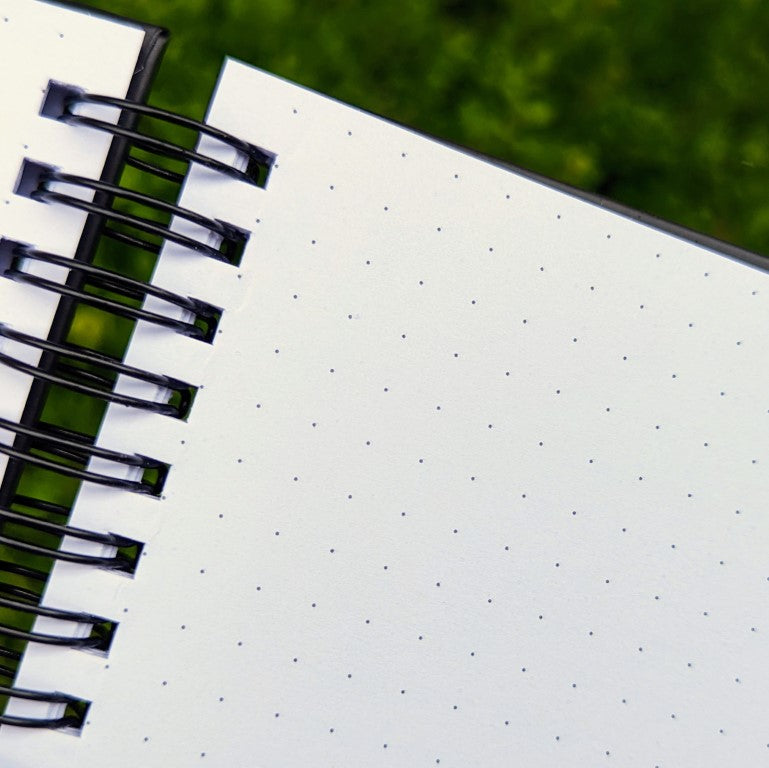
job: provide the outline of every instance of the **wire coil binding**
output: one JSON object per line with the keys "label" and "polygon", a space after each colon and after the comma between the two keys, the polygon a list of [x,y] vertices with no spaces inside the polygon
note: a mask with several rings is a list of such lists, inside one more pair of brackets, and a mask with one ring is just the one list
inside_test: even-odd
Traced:
{"label": "wire coil binding", "polygon": [[[51,81],[44,97],[40,114],[82,130],[99,130],[124,143],[124,164],[179,185],[187,175],[127,153],[132,148],[189,165],[200,165],[244,183],[264,186],[275,158],[271,153],[206,124],[135,101],[84,92],[81,88]],[[28,158],[21,168],[16,193],[41,203],[63,205],[82,211],[98,222],[100,236],[151,254],[158,254],[163,244],[172,243],[196,254],[237,266],[249,234],[228,223],[116,184],[68,173]],[[108,618],[41,605],[49,572],[5,557],[0,560],[0,676],[11,684],[0,686],[0,697],[37,702],[61,714],[41,718],[0,714],[0,725],[75,731],[82,728],[90,702],[66,694],[34,691],[13,686],[16,670],[23,656],[19,641],[107,654],[118,624]],[[40,250],[31,244],[8,239],[0,235],[0,276],[54,294],[75,306],[86,305],[133,322],[145,322],[205,343],[212,343],[222,311],[207,303],[91,263]],[[28,377],[38,386],[57,386],[81,396],[182,420],[187,419],[198,388],[176,378],[126,365],[121,358],[67,341],[59,333],[43,339],[0,322],[0,364]],[[14,421],[0,417],[0,443],[0,452],[18,467],[35,468],[74,480],[159,497],[170,466],[154,458],[98,447],[93,436],[35,419]],[[0,504],[0,546],[36,562],[63,562],[133,575],[142,551],[142,543],[118,534],[86,530],[68,524],[71,507],[15,492],[9,504]],[[135,129],[138,116],[189,129],[228,147],[237,158],[232,164]],[[70,634],[19,628],[3,618],[12,615],[67,622]],[[122,118],[113,123],[86,113],[89,106],[117,108]],[[149,211],[149,216],[114,208],[116,200]],[[134,382],[147,397],[123,390],[118,381]],[[158,216],[185,223],[184,233],[158,221]],[[67,279],[55,280],[47,275],[66,271]],[[89,466],[95,458],[100,469]]]}

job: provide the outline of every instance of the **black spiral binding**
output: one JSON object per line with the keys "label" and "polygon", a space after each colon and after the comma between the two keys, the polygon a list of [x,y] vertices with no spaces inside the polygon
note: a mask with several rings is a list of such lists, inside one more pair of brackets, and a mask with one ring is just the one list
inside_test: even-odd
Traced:
{"label": "black spiral binding", "polygon": [[[101,236],[155,255],[166,242],[181,246],[192,253],[238,265],[248,234],[237,227],[125,187],[66,173],[31,159],[24,160],[15,193],[46,204],[65,205],[85,212],[99,221]],[[130,100],[90,94],[72,86],[50,82],[40,114],[78,128],[103,131],[148,154],[205,167],[243,182],[264,186],[274,159],[270,153],[203,123]],[[40,250],[33,245],[0,237],[0,276],[133,321],[146,322],[206,343],[212,343],[221,311],[206,303],[83,261]],[[197,388],[185,381],[126,365],[121,359],[55,338],[38,338],[0,322],[0,343],[40,353],[37,365],[8,352],[0,351],[0,364],[27,375],[39,385],[56,385],[86,397],[179,419],[188,417]],[[93,437],[38,420],[32,424],[0,418],[0,430],[15,436],[10,444],[0,442],[0,451],[19,467],[35,467],[77,480],[159,497],[170,466],[163,462],[140,454],[128,454],[96,446]],[[22,554],[132,574],[141,556],[142,543],[113,533],[102,533],[69,526],[69,507],[15,493],[10,504],[0,506],[0,544]],[[40,606],[48,573],[7,560],[0,560],[0,609],[69,622],[85,628],[74,637],[19,629],[0,621],[0,676],[12,681],[21,652],[3,646],[4,638],[107,654],[118,624],[104,617]],[[242,168],[139,131],[122,121],[115,124],[83,114],[77,108],[91,104],[118,108],[124,114],[147,117],[190,129],[229,147],[240,157]],[[90,703],[62,693],[32,691],[11,686],[0,686],[0,696],[41,702],[64,710],[59,717],[37,718],[0,715],[0,724],[28,728],[81,729]],[[177,231],[153,219],[113,208],[114,200],[125,200],[187,224],[198,236]],[[180,185],[186,175],[130,154],[124,158],[127,165]],[[164,402],[123,393],[115,389],[117,376],[151,385],[165,394]],[[107,554],[88,554],[61,547],[62,539],[100,545]],[[67,269],[68,279],[60,282],[44,277],[32,268],[35,263]],[[85,468],[93,457],[115,468],[115,474]],[[20,577],[25,584],[3,583],[3,574]],[[143,302],[149,297],[159,309],[146,309]]]}

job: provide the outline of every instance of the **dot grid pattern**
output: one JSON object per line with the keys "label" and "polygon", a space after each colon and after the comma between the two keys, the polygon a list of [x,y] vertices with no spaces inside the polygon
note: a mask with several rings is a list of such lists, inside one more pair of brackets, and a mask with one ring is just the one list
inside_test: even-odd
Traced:
{"label": "dot grid pattern", "polygon": [[[171,473],[161,502],[87,488],[80,496],[75,525],[119,503],[113,526],[148,543],[135,581],[93,583],[94,601],[126,608],[109,662],[89,665],[93,711],[81,743],[95,758],[114,750],[126,765],[415,766],[681,766],[759,765],[768,763],[769,533],[766,517],[769,408],[769,282],[766,273],[444,146],[238,63],[228,62],[211,106],[211,122],[278,154],[267,189],[250,189],[197,169],[191,176],[181,203],[252,231],[240,268],[209,263],[167,246],[154,280],[225,308],[218,337],[209,347],[138,328],[128,362],[202,384],[187,424],[110,409],[100,442],[170,460]],[[65,593],[73,569],[62,567],[51,589]]]}

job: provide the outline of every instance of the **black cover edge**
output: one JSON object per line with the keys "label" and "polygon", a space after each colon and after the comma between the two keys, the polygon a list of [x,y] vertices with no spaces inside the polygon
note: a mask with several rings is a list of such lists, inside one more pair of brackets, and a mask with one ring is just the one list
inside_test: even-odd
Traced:
{"label": "black cover edge", "polygon": [[671,235],[681,240],[710,250],[717,254],[769,272],[769,256],[754,252],[729,242],[654,215],[592,192],[580,189],[552,178],[473,151],[458,145],[453,145],[459,150],[547,187],[564,193],[571,197],[605,209],[664,233]]}
{"label": "black cover edge", "polygon": [[[98,11],[76,3],[57,3],[77,11],[144,29],[145,34],[126,95],[127,99],[145,102],[149,93],[169,36],[168,31],[159,27],[143,24],[111,13]],[[90,263],[93,259],[101,234],[104,222],[100,217],[89,215],[84,226],[74,257],[78,261]],[[99,179],[112,184],[117,183],[130,147],[126,140],[115,136],[111,144]],[[19,423],[29,426],[35,424],[42,413],[47,385],[42,381],[33,379]],[[73,316],[76,303],[71,298],[61,297],[47,339],[60,344],[67,333]],[[0,505],[9,505],[17,487],[23,467],[21,462],[10,459],[0,485]],[[67,283],[71,287],[82,289],[83,275],[75,271],[70,273]],[[39,367],[49,371],[56,357],[50,353],[42,353]],[[135,115],[125,112],[119,120],[119,124],[134,128],[137,120]],[[19,435],[14,442],[14,447],[24,450],[27,438]],[[110,199],[104,194],[100,201],[98,193],[94,199],[105,205]]]}
{"label": "black cover edge", "polygon": [[[409,132],[540,184],[545,187],[559,191],[571,197],[610,211],[681,240],[710,250],[720,255],[764,271],[769,272],[769,256],[755,252],[729,242],[657,216],[593,192],[587,191],[540,173],[523,168],[505,160],[488,155],[454,141],[441,137],[373,111],[356,107],[359,111],[404,129]],[[315,93],[336,100],[338,98],[299,84]],[[216,94],[217,82],[212,97]]]}

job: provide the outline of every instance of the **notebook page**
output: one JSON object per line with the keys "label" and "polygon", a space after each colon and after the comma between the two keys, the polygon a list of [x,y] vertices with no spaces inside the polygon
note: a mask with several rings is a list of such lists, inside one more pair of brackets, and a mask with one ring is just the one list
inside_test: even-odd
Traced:
{"label": "notebook page", "polygon": [[[73,255],[80,239],[86,215],[63,206],[48,205],[14,194],[24,158],[58,167],[64,171],[99,179],[110,147],[110,136],[97,131],[77,130],[39,115],[49,80],[55,80],[100,93],[125,96],[133,79],[146,31],[142,27],[105,20],[86,11],[57,4],[16,0],[0,0],[0,64],[3,72],[0,93],[0,237],[24,243],[68,258]],[[12,329],[46,339],[58,302],[57,295],[0,278],[0,321]],[[0,416],[13,421],[19,420],[30,388],[30,377],[0,365]],[[56,752],[32,758],[29,751],[17,742],[18,729],[3,727],[0,731],[0,762],[4,766],[55,764]],[[33,348],[0,338],[0,351],[29,364],[37,364],[38,355]],[[8,715],[39,714],[29,702],[15,700],[8,706]],[[26,265],[24,270],[61,280],[63,270]],[[88,597],[76,588],[67,603],[82,611]],[[56,674],[38,686],[43,692],[58,689]],[[4,250],[1,267],[7,267],[11,254]],[[8,445],[14,436],[4,431],[0,438]],[[105,119],[114,119],[113,110],[100,110]],[[5,471],[6,457],[0,455],[0,474]],[[58,662],[66,665],[66,654]]]}
{"label": "notebook page", "polygon": [[173,465],[160,501],[91,486],[80,493],[72,524],[100,524],[148,543],[133,580],[57,564],[47,598],[65,601],[75,580],[87,580],[92,610],[121,618],[108,661],[72,652],[66,669],[36,648],[25,668],[31,683],[51,677],[95,700],[80,742],[43,733],[46,749],[57,751],[59,765],[340,766],[758,765],[767,760],[769,529],[766,520],[768,438],[769,280],[766,273],[485,162],[235,61],[227,61],[210,109],[209,122],[277,154],[277,164],[264,191],[197,169],[189,177],[181,204],[252,232],[239,268],[166,246],[153,282],[225,309],[212,346],[140,325],[129,349],[128,363],[202,385],[187,422],[111,407],[99,444],[159,458]]}
{"label": "notebook page", "polygon": [[[55,4],[28,0],[0,0],[0,181],[0,237],[24,243],[66,257],[74,255],[87,214],[61,205],[47,205],[15,194],[16,183],[25,158],[57,167],[68,173],[99,179],[110,144],[110,136],[102,132],[72,127],[40,116],[44,93],[51,79],[100,93],[124,96],[129,86],[144,37],[144,30]],[[14,329],[46,339],[59,300],[55,294],[0,278],[0,321]],[[30,387],[30,377],[0,365],[0,417],[18,421]],[[40,354],[31,348],[0,338],[0,350],[30,364],[36,364]],[[5,470],[7,458],[0,454],[0,478]],[[48,270],[50,276],[61,280],[61,270]],[[13,438],[4,431],[1,438],[8,444]],[[45,274],[38,266],[30,269]]]}

